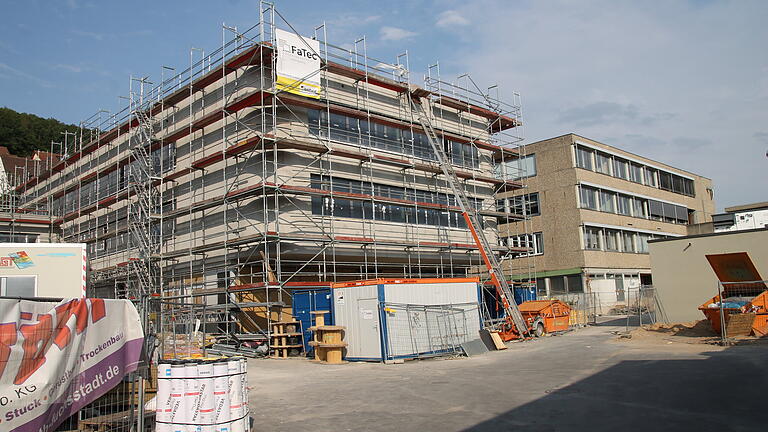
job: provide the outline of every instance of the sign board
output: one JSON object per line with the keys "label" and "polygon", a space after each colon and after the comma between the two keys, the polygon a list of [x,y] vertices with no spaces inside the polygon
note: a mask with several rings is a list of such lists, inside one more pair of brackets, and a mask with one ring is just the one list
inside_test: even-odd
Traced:
{"label": "sign board", "polygon": [[0,299],[0,391],[0,430],[10,432],[53,432],[64,420],[120,383],[124,375],[136,370],[143,343],[143,334],[138,313],[129,300],[83,299],[52,302]]}
{"label": "sign board", "polygon": [[321,98],[320,65],[320,46],[319,41],[299,36],[292,32],[276,29],[275,35],[277,43],[277,79],[276,84],[277,90],[317,99]]}
{"label": "sign board", "polygon": [[[85,297],[87,260],[86,251],[86,245],[81,243],[0,243],[0,296],[66,298]],[[29,284],[22,281],[27,279],[34,280]]]}

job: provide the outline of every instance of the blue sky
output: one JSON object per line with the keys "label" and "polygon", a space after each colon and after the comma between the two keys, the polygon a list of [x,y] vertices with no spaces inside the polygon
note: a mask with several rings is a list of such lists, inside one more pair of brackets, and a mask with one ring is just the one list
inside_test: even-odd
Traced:
{"label": "blue sky", "polygon": [[[468,71],[480,85],[499,84],[503,94],[518,90],[522,95],[527,142],[573,132],[713,178],[718,207],[768,200],[768,48],[768,1],[751,1],[538,1],[485,0],[473,1],[276,1],[277,8],[299,32],[310,35],[314,27],[326,21],[330,42],[346,46],[365,34],[369,55],[389,62],[407,48],[413,77],[418,81],[428,65],[440,60],[442,77],[447,80]],[[221,45],[221,23],[246,28],[258,20],[258,2],[243,0],[215,1],[2,1],[3,25],[0,29],[0,105],[76,124],[102,108],[115,111],[128,91],[129,75],[147,75],[159,81],[162,65],[183,69],[188,66],[191,46],[212,50]]]}

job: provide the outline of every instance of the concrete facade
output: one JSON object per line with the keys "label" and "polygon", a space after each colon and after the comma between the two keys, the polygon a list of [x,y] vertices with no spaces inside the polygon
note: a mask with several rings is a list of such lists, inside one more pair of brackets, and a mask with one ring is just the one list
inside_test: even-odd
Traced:
{"label": "concrete facade", "polygon": [[[538,212],[532,213],[530,233],[540,233],[543,250],[529,257],[522,256],[508,262],[508,272],[514,279],[516,267],[522,267],[517,261],[533,260],[537,270],[539,295],[590,292],[602,293],[600,301],[607,304],[621,302],[619,289],[651,283],[651,268],[647,247],[648,239],[687,235],[686,224],[709,221],[714,210],[711,179],[669,166],[575,134],[570,134],[526,145],[522,151],[529,157],[535,158],[536,174],[527,179],[528,189],[499,195],[499,199],[511,199],[527,194],[538,194]],[[679,182],[680,193],[660,188],[660,178]],[[665,206],[682,214],[668,217],[654,215]],[[577,160],[579,148],[589,162]],[[604,163],[598,170],[598,154]],[[504,233],[503,224],[499,230]]]}

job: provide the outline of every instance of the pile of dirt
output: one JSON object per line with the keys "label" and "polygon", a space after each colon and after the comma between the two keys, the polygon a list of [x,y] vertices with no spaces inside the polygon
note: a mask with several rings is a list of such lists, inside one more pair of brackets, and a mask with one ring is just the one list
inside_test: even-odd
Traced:
{"label": "pile of dirt", "polygon": [[[621,340],[652,344],[665,344],[674,343],[697,344],[719,344],[721,340],[720,336],[712,330],[710,323],[706,320],[681,323],[674,323],[670,324],[658,323],[633,330],[627,335],[622,335]],[[756,339],[755,337],[746,336],[737,338],[740,341],[746,341]]]}
{"label": "pile of dirt", "polygon": [[659,323],[647,326],[638,330],[645,330],[651,332],[656,332],[675,336],[688,337],[713,337],[717,335],[712,329],[708,320],[700,320],[698,321],[694,321],[682,323],[675,323],[671,324]]}

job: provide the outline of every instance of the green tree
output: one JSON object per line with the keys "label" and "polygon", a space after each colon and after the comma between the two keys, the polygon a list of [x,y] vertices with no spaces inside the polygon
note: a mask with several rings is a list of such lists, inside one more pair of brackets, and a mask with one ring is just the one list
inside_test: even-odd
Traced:
{"label": "green tree", "polygon": [[11,153],[20,156],[29,156],[36,150],[50,151],[50,141],[62,142],[65,138],[61,133],[65,131],[79,133],[81,129],[76,125],[66,124],[52,118],[46,119],[33,114],[21,113],[7,107],[0,107],[0,145],[7,147]]}

